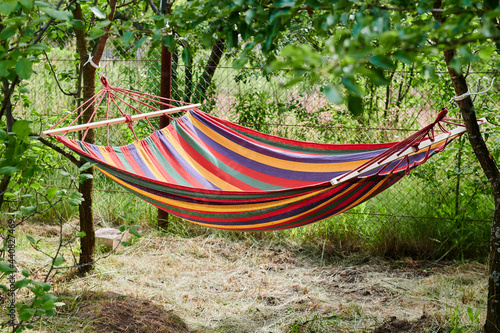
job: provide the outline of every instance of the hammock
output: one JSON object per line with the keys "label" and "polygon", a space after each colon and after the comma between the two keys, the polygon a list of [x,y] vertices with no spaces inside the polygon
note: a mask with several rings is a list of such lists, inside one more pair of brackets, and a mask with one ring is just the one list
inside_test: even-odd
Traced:
{"label": "hammock", "polygon": [[[99,146],[55,134],[97,126],[92,123],[41,133],[51,136],[93,164],[104,174],[142,199],[174,215],[204,226],[221,229],[245,231],[268,231],[298,227],[313,223],[344,212],[375,196],[396,183],[410,171],[436,153],[443,150],[449,142],[466,131],[462,125],[449,132],[442,128],[441,122],[451,122],[445,119],[446,110],[441,111],[436,121],[402,141],[378,144],[345,144],[341,145],[312,143],[286,139],[261,133],[202,112],[196,107],[188,105],[179,109],[190,109],[181,117],[173,119],[167,127],[154,132],[146,138],[121,147]],[[106,84],[104,94],[116,101],[118,93],[133,93]],[[165,114],[179,110],[175,108],[168,110],[157,110],[148,115]],[[118,122],[127,122],[131,128],[132,117],[124,115]],[[443,130],[443,134],[435,136],[433,128],[437,125]],[[136,93],[133,95],[151,99],[150,95]],[[138,115],[147,119],[148,114]],[[98,126],[109,125],[105,121]]]}

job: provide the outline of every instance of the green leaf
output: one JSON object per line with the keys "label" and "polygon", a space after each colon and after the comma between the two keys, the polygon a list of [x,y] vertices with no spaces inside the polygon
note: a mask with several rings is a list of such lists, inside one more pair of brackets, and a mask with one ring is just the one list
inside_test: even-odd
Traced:
{"label": "green leaf", "polygon": [[29,271],[25,269],[22,271],[22,275],[27,278],[29,277]]}
{"label": "green leaf", "polygon": [[121,38],[119,39],[122,44],[126,45],[130,44],[132,38],[134,34],[134,31],[130,30],[126,32],[125,32]]}
{"label": "green leaf", "polygon": [[89,7],[96,17],[101,18],[99,19],[104,19],[106,18],[106,14],[99,8],[96,6],[91,6]]}
{"label": "green leaf", "polygon": [[18,1],[6,1],[0,4],[0,13],[4,15],[8,15],[15,10],[18,4]]}
{"label": "green leaf", "polygon": [[10,290],[5,286],[6,285],[0,284],[0,285],[0,290],[1,290],[6,293]]}
{"label": "green leaf", "polygon": [[56,302],[53,304],[57,307],[61,307],[65,305],[67,305],[63,302]]}
{"label": "green leaf", "polygon": [[106,34],[107,32],[106,30],[99,28],[94,28],[89,31],[89,36],[85,39],[89,40],[93,40],[98,38]]}
{"label": "green leaf", "polygon": [[35,212],[37,207],[35,206],[31,206],[27,207],[21,206],[20,211],[21,211],[23,215],[29,215]]}
{"label": "green leaf", "polygon": [[294,6],[295,4],[295,0],[278,0],[272,5],[275,7],[279,8],[283,7],[287,7],[289,8]]}
{"label": "green leaf", "polygon": [[76,236],[79,237],[85,237],[86,235],[87,234],[83,231],[79,231],[81,232],[76,232]]}
{"label": "green leaf", "polygon": [[111,23],[111,21],[107,20],[103,20],[105,21],[99,21],[96,25],[95,27],[97,28],[101,28],[102,29],[108,27]]}
{"label": "green leaf", "polygon": [[46,192],[48,198],[51,199],[55,196],[58,190],[57,186],[52,188],[48,188]]}
{"label": "green leaf", "polygon": [[32,9],[34,4],[33,1],[34,0],[19,0],[19,1],[23,7],[24,7],[29,10],[31,10]]}
{"label": "green leaf", "polygon": [[130,228],[129,231],[129,233],[138,238],[142,237],[141,236],[141,234],[134,228]]}
{"label": "green leaf", "polygon": [[50,310],[55,308],[55,302],[53,300],[49,300],[42,304],[41,309],[46,310]]}
{"label": "green leaf", "polygon": [[394,44],[397,40],[398,36],[398,31],[392,30],[388,31],[386,31],[381,34],[380,39],[380,45],[386,48],[388,48]]}
{"label": "green leaf", "polygon": [[12,130],[16,135],[19,139],[23,140],[27,138],[31,132],[31,130],[30,125],[29,127],[30,122],[26,120],[17,120],[13,125]]}
{"label": "green leaf", "polygon": [[254,16],[255,18],[255,13],[256,13],[255,9],[251,8],[245,12],[245,21],[249,26],[253,20]]}
{"label": "green leaf", "polygon": [[83,173],[79,175],[79,183],[82,183],[89,179],[93,179],[93,175],[91,174],[85,173]]}
{"label": "green leaf", "polygon": [[16,270],[10,267],[10,264],[6,264],[0,263],[0,272],[5,273],[12,273],[16,271]]}
{"label": "green leaf", "polygon": [[9,68],[10,70],[13,66],[14,67],[15,62],[10,60],[3,60],[5,61],[0,61],[0,76],[4,76],[4,77],[9,75]]}
{"label": "green leaf", "polygon": [[400,61],[409,65],[411,65],[413,61],[413,56],[409,53],[405,51],[399,50],[393,54],[393,58],[394,58]]}
{"label": "green leaf", "polygon": [[17,167],[10,166],[6,166],[1,168],[0,169],[0,175],[11,175],[19,170],[18,169]]}
{"label": "green leaf", "polygon": [[29,285],[33,281],[30,279],[24,279],[15,282],[15,287],[16,289],[20,289]]}
{"label": "green leaf", "polygon": [[71,20],[70,23],[76,30],[85,30],[86,27],[85,26],[84,22],[80,20]]}
{"label": "green leaf", "polygon": [[19,310],[19,319],[22,321],[26,321],[30,320],[37,310],[33,309],[26,305],[22,305],[20,309]]}
{"label": "green leaf", "polygon": [[73,15],[71,12],[67,11],[63,11],[55,9],[49,8],[41,8],[40,10],[46,14],[50,17],[58,20],[69,21],[73,19]]}
{"label": "green leaf", "polygon": [[29,59],[25,58],[20,58],[17,62],[15,68],[17,73],[21,79],[29,79],[33,73],[32,68],[32,63]]}
{"label": "green leaf", "polygon": [[49,7],[53,8],[57,7],[55,5],[48,2],[42,1],[37,1],[39,0],[35,1],[35,4],[36,6],[41,8],[45,7]]}
{"label": "green leaf", "polygon": [[334,84],[329,84],[324,88],[324,92],[328,100],[333,103],[337,104],[341,104],[343,101],[343,97],[337,86],[333,85]]}
{"label": "green leaf", "polygon": [[80,167],[79,166],[79,171],[83,171],[88,169],[92,167],[94,165],[90,162],[87,162],[84,164]]}
{"label": "green leaf", "polygon": [[349,92],[349,96],[350,95],[361,97],[363,94],[363,93],[357,85],[352,82],[349,78],[342,78],[341,80],[342,82]]}
{"label": "green leaf", "polygon": [[182,60],[183,58],[184,63],[189,64],[191,62],[192,56],[192,51],[190,47],[184,47],[182,55]]}
{"label": "green leaf", "polygon": [[0,33],[0,40],[7,40],[14,36],[17,30],[17,26],[13,24],[5,27]]}
{"label": "green leaf", "polygon": [[358,116],[362,114],[363,112],[363,106],[362,99],[361,97],[349,94],[348,97],[348,105],[347,105],[349,110],[353,115]]}
{"label": "green leaf", "polygon": [[[32,281],[33,285],[34,285],[42,290],[46,292],[50,290],[51,287],[50,284],[43,282],[36,281]],[[43,293],[44,300],[49,299],[54,299],[55,296],[53,295]]]}
{"label": "green leaf", "polygon": [[54,266],[59,266],[63,264],[66,260],[64,259],[65,258],[60,256],[58,257],[54,260]]}
{"label": "green leaf", "polygon": [[492,54],[496,49],[496,47],[492,46],[484,46],[483,48],[482,46],[478,52],[478,53],[481,59],[486,60],[491,60],[490,58]]}
{"label": "green leaf", "polygon": [[376,55],[378,56],[374,56],[370,57],[370,62],[374,65],[380,68],[384,69],[388,69],[392,70],[396,68],[396,67],[390,58],[386,56],[382,55]]}
{"label": "green leaf", "polygon": [[34,246],[36,243],[35,239],[31,236],[30,235],[26,235],[26,237],[29,243],[33,244]]}

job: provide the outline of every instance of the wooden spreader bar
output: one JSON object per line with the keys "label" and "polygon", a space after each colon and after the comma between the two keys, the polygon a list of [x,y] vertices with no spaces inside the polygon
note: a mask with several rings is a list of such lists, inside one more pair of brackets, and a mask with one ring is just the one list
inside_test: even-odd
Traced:
{"label": "wooden spreader bar", "polygon": [[[41,137],[79,131],[93,128],[97,128],[115,124],[126,123],[128,118],[123,117],[111,119],[95,122],[84,124],[49,130],[45,131],[40,134]],[[201,104],[191,104],[189,105],[162,110],[152,112],[133,115],[129,118],[133,121],[156,117],[163,115],[171,114],[190,109],[197,108],[201,106]]]}
{"label": "wooden spreader bar", "polygon": [[[341,176],[331,179],[330,182],[334,186],[345,182],[380,167],[381,166],[386,165],[394,161],[402,158],[415,152],[416,150],[411,147],[400,153],[396,153],[390,156],[385,159],[371,165],[359,171],[355,171],[348,175],[344,177]],[[463,134],[466,130],[466,128],[461,126],[452,130],[448,133],[445,133],[435,136],[434,140],[427,139],[421,143],[418,147],[419,151],[430,146],[437,142],[442,141],[454,136]],[[486,118],[482,118],[477,120],[478,124],[483,124],[487,122]]]}

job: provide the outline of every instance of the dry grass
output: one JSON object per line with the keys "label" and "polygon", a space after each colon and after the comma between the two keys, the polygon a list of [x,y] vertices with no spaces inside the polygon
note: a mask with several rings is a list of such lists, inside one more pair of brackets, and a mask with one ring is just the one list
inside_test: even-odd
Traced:
{"label": "dry grass", "polygon": [[[479,323],[484,323],[486,291],[485,266],[473,263],[448,264],[412,261],[390,262],[363,256],[353,256],[328,262],[307,253],[297,244],[260,241],[231,241],[213,236],[187,239],[160,236],[151,230],[132,246],[101,261],[91,274],[57,283],[54,288],[67,304],[61,315],[38,325],[40,332],[90,332],[143,332],[140,327],[150,327],[150,332],[161,332],[149,318],[159,321],[161,316],[174,313],[192,330],[207,332],[356,332],[364,331],[398,332],[397,328],[418,332],[446,327],[450,322],[456,306],[461,327],[471,323],[467,315],[467,306],[479,315]],[[26,247],[18,251],[19,266],[32,266],[33,251]],[[464,331],[478,332],[480,324],[476,323]],[[117,296],[126,297],[127,303],[119,303]],[[159,313],[148,317],[140,314]]]}

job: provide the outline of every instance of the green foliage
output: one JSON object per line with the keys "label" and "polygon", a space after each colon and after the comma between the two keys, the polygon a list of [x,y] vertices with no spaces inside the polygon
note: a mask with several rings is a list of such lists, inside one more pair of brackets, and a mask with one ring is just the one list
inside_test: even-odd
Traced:
{"label": "green foliage", "polygon": [[[58,302],[58,298],[49,292],[51,288],[50,284],[44,282],[40,282],[29,278],[29,272],[25,270],[22,273],[24,278],[15,282],[15,293],[22,292],[23,289],[28,290],[31,296],[28,302],[17,302],[15,305],[19,322],[13,328],[13,332],[21,332],[27,329],[32,329],[33,327],[32,323],[44,316],[54,316],[56,313],[55,308],[65,304],[61,302]],[[16,269],[11,269],[9,265],[4,264],[0,264],[0,271],[2,275],[0,278],[0,282],[10,274],[14,273]],[[10,291],[5,285],[1,284],[0,285],[1,292],[6,294]],[[1,327],[4,328],[10,324],[7,322],[1,323]]]}
{"label": "green foliage", "polygon": [[469,323],[467,324],[462,324],[460,318],[460,313],[459,308],[457,305],[454,309],[453,314],[450,321],[449,328],[451,329],[450,333],[457,333],[466,332],[468,328],[469,329],[475,326],[475,324],[479,322],[479,313],[474,313],[473,309],[469,307],[467,307],[467,315]]}
{"label": "green foliage", "polygon": [[[359,81],[359,77],[364,77],[377,86],[388,84],[387,70],[395,70],[399,63],[414,66],[423,76],[436,80],[436,65],[427,60],[437,55],[444,47],[458,50],[451,64],[458,73],[468,64],[492,55],[495,48],[494,41],[500,34],[494,18],[499,16],[500,9],[497,2],[486,5],[479,1],[465,2],[443,1],[440,8],[433,8],[434,2],[407,2],[393,1],[385,5],[369,2],[349,1],[336,2],[312,0],[267,2],[251,0],[210,1],[194,0],[174,7],[173,14],[165,19],[181,36],[195,29],[203,33],[206,46],[217,37],[223,38],[229,48],[236,49],[240,58],[233,64],[241,69],[251,58],[252,51],[258,48],[263,52],[268,70],[292,69],[292,75],[288,83],[295,84],[300,81],[307,81],[313,84],[327,82],[326,95],[334,104],[344,102],[354,114],[359,115],[363,107],[360,97],[364,96],[365,92]],[[297,42],[293,37],[297,31],[308,37],[306,42]],[[498,57],[489,60],[494,61],[494,67],[499,68]]]}

